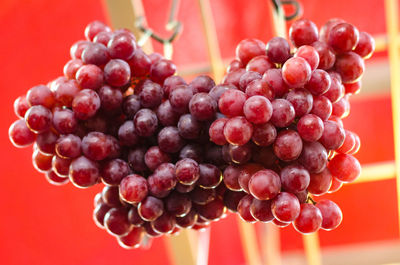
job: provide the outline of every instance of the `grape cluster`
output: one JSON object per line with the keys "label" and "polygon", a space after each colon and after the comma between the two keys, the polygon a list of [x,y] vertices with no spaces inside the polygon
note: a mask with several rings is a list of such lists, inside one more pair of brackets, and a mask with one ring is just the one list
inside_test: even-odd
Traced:
{"label": "grape cluster", "polygon": [[86,40],[77,41],[70,49],[71,60],[64,66],[64,75],[44,85],[35,86],[14,102],[14,110],[19,119],[10,126],[9,137],[16,147],[25,147],[33,143],[33,165],[39,172],[43,172],[50,183],[60,185],[70,182],[80,188],[87,188],[101,182],[106,185],[95,198],[94,220],[97,225],[116,237],[121,246],[131,248],[139,247],[144,236],[155,237],[165,234],[174,234],[183,228],[201,229],[225,216],[226,209],[237,213],[247,222],[271,222],[283,227],[292,223],[300,233],[310,233],[322,228],[330,231],[340,224],[343,215],[335,203],[328,200],[314,201],[311,196],[337,191],[343,183],[352,181],[360,175],[360,163],[351,155],[359,151],[360,138],[353,132],[344,129],[341,120],[350,113],[349,96],[358,92],[361,86],[360,79],[364,69],[363,58],[371,57],[374,47],[373,39],[367,33],[359,32],[354,26],[338,19],[328,21],[318,35],[318,29],[311,21],[303,19],[295,22],[290,29],[290,37],[295,49],[294,55],[287,40],[277,37],[272,39],[266,44],[253,38],[241,41],[236,50],[237,57],[229,66],[223,81],[219,86],[208,76],[198,76],[188,83],[176,73],[176,66],[157,53],[147,54],[139,47],[133,34],[125,29],[113,31],[101,22],[92,22],[85,29]]}

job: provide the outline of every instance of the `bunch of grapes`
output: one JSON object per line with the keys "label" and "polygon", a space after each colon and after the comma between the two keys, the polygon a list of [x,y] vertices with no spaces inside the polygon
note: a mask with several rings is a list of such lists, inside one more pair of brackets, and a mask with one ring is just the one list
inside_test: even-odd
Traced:
{"label": "bunch of grapes", "polygon": [[101,22],[92,22],[85,29],[86,40],[76,42],[70,49],[71,59],[64,67],[64,75],[44,85],[35,86],[14,102],[14,110],[19,119],[10,126],[9,137],[16,147],[25,147],[33,143],[33,165],[39,172],[43,172],[50,183],[60,185],[70,182],[81,189],[103,182],[106,186],[95,198],[94,220],[97,225],[116,237],[121,246],[131,248],[139,247],[144,236],[151,237],[177,233],[182,228],[201,229],[225,216],[226,209],[237,213],[247,222],[272,222],[281,227],[291,224],[301,233],[311,233],[321,228],[327,230],[335,229],[343,219],[340,209],[334,202],[328,200],[314,201],[312,197],[339,190],[343,183],[354,181],[360,174],[360,163],[351,155],[358,151],[361,142],[355,133],[344,129],[341,121],[350,111],[349,96],[358,92],[361,86],[360,79],[364,69],[363,59],[371,56],[375,45],[371,36],[338,19],[328,21],[318,35],[318,29],[311,21],[303,19],[295,22],[290,30],[290,37],[295,49],[294,55],[287,40],[278,37],[271,39],[266,45],[259,40],[251,39],[243,40],[238,46],[236,52],[237,57],[229,66],[222,84],[217,85],[210,77],[204,75],[196,77],[189,83],[176,74],[176,65],[156,53],[148,55],[137,45],[134,35],[126,29],[112,30]]}

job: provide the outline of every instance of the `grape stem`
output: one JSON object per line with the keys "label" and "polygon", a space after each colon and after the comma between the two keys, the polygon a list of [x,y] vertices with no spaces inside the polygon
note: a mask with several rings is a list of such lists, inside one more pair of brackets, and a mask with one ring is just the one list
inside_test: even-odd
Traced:
{"label": "grape stem", "polygon": [[310,194],[309,194],[307,198],[306,203],[312,203],[314,205],[318,202],[314,201]]}

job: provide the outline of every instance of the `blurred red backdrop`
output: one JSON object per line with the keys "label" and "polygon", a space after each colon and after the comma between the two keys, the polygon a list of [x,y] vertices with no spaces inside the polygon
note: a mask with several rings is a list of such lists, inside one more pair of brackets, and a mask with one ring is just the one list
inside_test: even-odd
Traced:
{"label": "blurred red backdrop", "polygon": [[[113,238],[96,227],[92,220],[93,196],[101,187],[84,190],[77,189],[71,185],[56,187],[49,185],[42,175],[34,171],[31,162],[31,148],[17,149],[8,141],[8,126],[16,119],[12,107],[14,99],[36,84],[45,83],[62,74],[63,65],[69,58],[69,48],[75,41],[83,38],[84,27],[92,20],[106,20],[102,2],[98,0],[77,1],[23,0],[1,0],[0,5],[0,45],[1,71],[0,86],[3,92],[0,99],[1,117],[1,157],[2,179],[0,187],[1,216],[0,221],[0,255],[2,264],[52,264],[168,264],[168,256],[163,239],[156,239],[149,250],[122,250]],[[371,241],[393,239],[398,237],[397,205],[394,179],[380,182],[358,184],[345,186],[339,193],[329,196],[341,206],[344,213],[344,223],[334,232],[320,232],[322,247]],[[374,96],[358,96],[353,99],[351,115],[345,121],[346,128],[356,131],[362,139],[362,148],[358,156],[362,163],[393,160],[393,148],[390,100],[390,94],[382,93]],[[235,0],[211,1],[223,58],[233,58],[236,44],[243,38],[254,37],[266,42],[272,36],[268,10],[264,0],[245,1]],[[385,33],[385,23],[383,1],[341,0],[333,1],[303,0],[304,16],[313,20],[319,27],[330,17],[340,17],[373,34]],[[184,31],[174,45],[176,52],[173,57],[179,68],[189,64],[207,62],[207,56],[197,3],[193,0],[182,0],[178,18],[184,24]],[[211,225],[210,264],[244,264],[235,215]],[[167,18],[168,0],[145,0],[144,5],[149,25],[158,32],[165,33],[164,25]],[[301,236],[290,227],[281,231],[283,252],[302,248]],[[161,52],[161,47],[155,43],[155,49]],[[374,57],[386,57],[384,53]]]}

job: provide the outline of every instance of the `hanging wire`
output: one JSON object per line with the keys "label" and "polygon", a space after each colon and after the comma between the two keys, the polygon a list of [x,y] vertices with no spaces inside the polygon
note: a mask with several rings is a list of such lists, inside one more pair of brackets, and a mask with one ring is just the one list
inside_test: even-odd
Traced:
{"label": "hanging wire", "polygon": [[167,59],[171,59],[173,51],[172,43],[178,36],[182,30],[182,26],[181,22],[177,21],[176,18],[180,2],[179,0],[172,0],[171,6],[166,27],[167,30],[172,31],[172,34],[167,38],[163,38],[157,34],[151,29],[144,25],[144,17],[142,16],[138,17],[136,23],[137,28],[145,34],[139,39],[138,43],[141,47],[149,38],[151,38],[164,45],[164,55]]}
{"label": "hanging wire", "polygon": [[294,9],[293,13],[288,15],[284,14],[284,17],[285,21],[290,21],[295,19],[301,15],[302,13],[302,8],[299,2],[295,0],[271,0],[274,7],[276,13],[280,13],[284,5],[285,6],[292,6]]}

